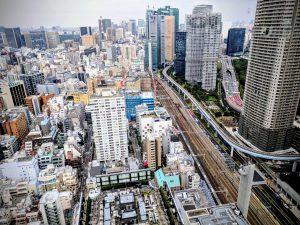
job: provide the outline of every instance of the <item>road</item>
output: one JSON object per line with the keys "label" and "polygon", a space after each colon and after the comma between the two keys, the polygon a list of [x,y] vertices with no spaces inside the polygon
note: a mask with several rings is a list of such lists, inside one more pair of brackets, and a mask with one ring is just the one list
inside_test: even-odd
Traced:
{"label": "road", "polygon": [[[158,79],[158,96],[161,102],[166,108],[169,111],[170,115],[174,115],[174,119],[181,129],[186,137],[195,154],[204,168],[206,176],[209,178],[210,182],[222,203],[236,202],[237,198],[239,182],[239,174],[235,171],[230,171],[224,162],[219,152],[212,143],[207,135],[203,135],[204,131],[195,121],[195,119],[188,113],[186,108],[177,96],[166,83]],[[255,191],[259,193],[259,194],[252,193],[249,209],[248,219],[251,224],[297,224],[298,222],[289,211],[287,211],[280,206],[277,209],[274,204],[272,208],[273,212],[269,213],[271,203],[267,205],[262,204],[261,199],[261,192],[265,192],[265,189]],[[272,216],[271,213],[276,214],[276,216]],[[270,194],[272,197],[274,200],[274,195]]]}
{"label": "road", "polygon": [[259,158],[271,160],[288,161],[296,161],[300,160],[300,153],[292,153],[284,151],[284,154],[282,151],[268,152],[262,151],[256,148],[249,147],[241,143],[234,137],[221,127],[215,120],[197,100],[185,89],[168,75],[167,72],[170,68],[168,65],[163,71],[163,77],[169,82],[186,97],[199,112],[208,123],[218,135],[220,137],[229,145],[236,151],[239,151],[251,156]]}

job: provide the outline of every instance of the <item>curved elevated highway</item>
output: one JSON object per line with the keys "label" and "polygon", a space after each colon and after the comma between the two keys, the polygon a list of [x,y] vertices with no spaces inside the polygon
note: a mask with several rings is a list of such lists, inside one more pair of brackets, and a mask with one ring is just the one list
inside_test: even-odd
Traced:
{"label": "curved elevated highway", "polygon": [[167,72],[171,66],[167,66],[163,71],[163,76],[165,79],[179,90],[190,100],[194,107],[196,107],[199,112],[205,119],[210,125],[227,144],[231,146],[231,148],[237,151],[239,151],[251,156],[259,158],[271,160],[288,161],[299,161],[300,159],[300,154],[290,153],[292,154],[286,153],[270,152],[266,152],[251,148],[236,141],[233,137],[226,133],[224,131],[204,108],[190,93],[174,80],[169,76],[168,77]]}

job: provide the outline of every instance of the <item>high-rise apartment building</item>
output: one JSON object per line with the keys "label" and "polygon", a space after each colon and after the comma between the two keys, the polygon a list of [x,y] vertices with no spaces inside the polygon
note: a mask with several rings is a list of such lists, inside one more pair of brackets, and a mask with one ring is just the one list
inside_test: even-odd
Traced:
{"label": "high-rise apartment building", "polygon": [[18,77],[24,82],[25,88],[27,95],[36,95],[37,93],[37,84],[44,84],[45,82],[44,74],[40,72],[35,72],[31,74],[22,74]]}
{"label": "high-rise apartment building", "polygon": [[245,38],[245,33],[246,29],[244,28],[230,28],[228,31],[226,54],[226,55],[233,56],[240,56],[243,54]]}
{"label": "high-rise apartment building", "polygon": [[5,114],[1,116],[1,122],[2,130],[3,128],[5,134],[12,135],[16,137],[19,141],[23,140],[23,139],[28,133],[28,127],[26,117],[26,113],[19,108],[13,108],[5,112]]}
{"label": "high-rise apartment building", "polygon": [[4,30],[7,42],[7,45],[14,48],[20,48],[22,45],[22,41],[20,28],[16,27],[18,28],[5,28]]}
{"label": "high-rise apartment building", "polygon": [[80,27],[80,36],[88,35],[92,35],[92,30],[90,26],[86,26],[84,27]]}
{"label": "high-rise apartment building", "polygon": [[185,65],[186,47],[186,32],[176,32],[175,39],[175,53],[174,68],[176,75],[184,75],[185,71]]}
{"label": "high-rise apartment building", "polygon": [[213,5],[197,5],[193,10],[193,14],[186,17],[186,30],[187,34],[186,39],[186,55],[185,78],[188,82],[197,83],[201,83],[201,88],[208,91],[210,90],[214,90],[216,85],[217,67],[217,62],[219,51],[222,26],[221,17],[221,13],[213,13]]}
{"label": "high-rise apartment building", "polygon": [[143,158],[147,163],[148,167],[152,170],[156,170],[156,169],[161,167],[162,165],[162,143],[161,138],[155,138],[154,135],[150,135],[144,140],[143,141],[142,145],[143,155],[144,156]]}
{"label": "high-rise apartment building", "polygon": [[96,94],[91,96],[87,107],[87,111],[91,113],[95,145],[96,158],[100,161],[118,160],[122,160],[128,157],[128,152],[127,127],[127,123],[125,111],[125,101],[124,96],[118,93],[111,89],[105,89],[103,88],[100,94]]}
{"label": "high-rise apartment building", "polygon": [[63,207],[60,201],[59,194],[60,193],[56,190],[51,190],[53,191],[49,191],[44,194],[43,195],[40,200],[39,205],[40,212],[42,213],[43,221],[45,225],[55,225],[53,224],[60,225],[65,225],[65,219],[63,209]]}
{"label": "high-rise apartment building", "polygon": [[272,151],[280,149],[285,149],[290,146],[293,132],[293,124],[295,117],[300,94],[300,69],[299,65],[300,59],[300,2],[297,0],[290,0],[270,1],[258,0],[257,4],[255,20],[252,37],[252,46],[248,66],[245,91],[244,96],[244,107],[240,118],[239,127],[239,133],[246,139],[259,148],[266,151]]}

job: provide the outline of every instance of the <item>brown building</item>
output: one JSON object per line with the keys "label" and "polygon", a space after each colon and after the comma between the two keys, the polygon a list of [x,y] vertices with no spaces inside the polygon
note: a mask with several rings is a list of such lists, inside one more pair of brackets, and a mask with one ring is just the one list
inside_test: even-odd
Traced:
{"label": "brown building", "polygon": [[165,16],[165,54],[165,60],[168,62],[170,62],[174,60],[175,48],[175,17],[173,16]]}
{"label": "brown building", "polygon": [[15,111],[13,112],[8,112],[10,113],[9,115],[5,115],[3,118],[2,126],[4,130],[4,133],[15,136],[17,139],[22,140],[28,133],[28,127],[27,125],[25,113],[22,111]]}
{"label": "brown building", "polygon": [[147,162],[148,166],[151,170],[156,170],[156,169],[161,167],[162,165],[162,146],[160,138],[146,138],[143,142],[143,146],[142,144],[143,150],[144,160]]}
{"label": "brown building", "polygon": [[43,94],[41,97],[41,103],[42,107],[46,106],[49,100],[55,96],[55,94],[53,93],[49,93],[47,94]]}

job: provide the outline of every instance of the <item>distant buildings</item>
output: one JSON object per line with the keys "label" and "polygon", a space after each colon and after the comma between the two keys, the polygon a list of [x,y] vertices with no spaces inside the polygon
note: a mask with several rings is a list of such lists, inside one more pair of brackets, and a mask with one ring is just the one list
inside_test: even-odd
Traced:
{"label": "distant buildings", "polygon": [[213,8],[212,5],[197,5],[193,10],[193,14],[186,17],[186,57],[185,74],[185,78],[188,82],[197,83],[201,83],[201,88],[208,91],[210,90],[214,90],[216,86],[217,66],[217,61],[219,52],[221,32],[222,28],[221,15],[222,14],[213,12]]}
{"label": "distant buildings", "polygon": [[106,33],[108,28],[111,28],[112,26],[112,24],[111,19],[102,19],[102,29],[103,33]]}
{"label": "distant buildings", "polygon": [[179,31],[179,9],[177,8],[173,8],[169,6],[165,6],[164,8],[158,8],[158,10],[157,10],[159,14],[165,15],[174,16],[175,20],[175,30],[176,32]]}
{"label": "distant buildings", "polygon": [[7,45],[14,48],[20,48],[22,45],[22,41],[20,28],[18,27],[16,28],[5,28],[4,32],[6,37]]}
{"label": "distant buildings", "polygon": [[246,29],[244,28],[230,28],[228,32],[227,42],[226,55],[233,56],[240,56],[243,54],[245,38],[245,33]]}
{"label": "distant buildings", "polygon": [[145,69],[156,70],[167,62],[171,62],[174,58],[175,48],[175,33],[177,29],[176,26],[176,19],[179,14],[178,9],[174,8],[167,7],[165,8],[161,8],[156,11],[148,9],[146,13],[146,26],[145,57]]}
{"label": "distant buildings", "polygon": [[31,39],[32,43],[32,47],[35,48],[42,50],[44,50],[48,48],[49,47],[48,44],[47,40],[46,31],[42,29],[37,29],[39,30],[33,30],[29,32],[30,34]]}
{"label": "distant buildings", "polygon": [[300,70],[299,66],[300,56],[300,44],[299,40],[300,36],[299,32],[300,26],[297,22],[299,19],[299,2],[291,0],[281,1],[277,3],[258,0],[257,4],[255,22],[253,29],[252,44],[250,58],[248,64],[247,76],[244,97],[244,105],[239,124],[239,133],[254,145],[259,148],[266,151],[271,151],[289,148],[291,144],[294,127],[293,125],[299,100],[300,92]]}
{"label": "distant buildings", "polygon": [[96,158],[100,161],[106,161],[113,160],[111,161],[123,160],[128,157],[127,130],[127,125],[125,109],[125,101],[124,96],[119,93],[117,93],[111,89],[107,89],[103,88],[101,94],[91,96],[89,103],[87,107],[87,111],[91,112],[92,119],[93,123],[93,127],[95,146]]}
{"label": "distant buildings", "polygon": [[92,35],[92,30],[90,26],[86,26],[84,27],[80,27],[80,36],[88,35]]}
{"label": "distant buildings", "polygon": [[185,65],[186,47],[186,32],[176,32],[175,41],[175,53],[174,68],[176,75],[184,75],[185,71]]}

